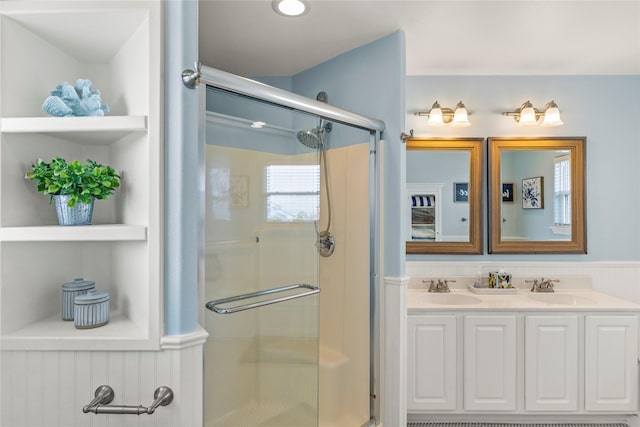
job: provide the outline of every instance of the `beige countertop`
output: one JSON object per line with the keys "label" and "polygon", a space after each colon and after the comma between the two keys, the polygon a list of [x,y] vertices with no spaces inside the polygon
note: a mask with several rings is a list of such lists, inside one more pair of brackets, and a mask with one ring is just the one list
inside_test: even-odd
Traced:
{"label": "beige countertop", "polygon": [[577,312],[640,312],[640,304],[594,291],[589,280],[574,277],[556,278],[560,281],[554,285],[554,292],[530,292],[531,285],[524,282],[530,278],[514,279],[514,288],[505,290],[484,288],[478,289],[473,288],[473,278],[465,277],[439,278],[450,280],[449,285],[451,292],[445,293],[427,292],[428,286],[433,277],[411,277],[407,294],[407,302],[408,312],[415,314],[427,311],[520,311]]}

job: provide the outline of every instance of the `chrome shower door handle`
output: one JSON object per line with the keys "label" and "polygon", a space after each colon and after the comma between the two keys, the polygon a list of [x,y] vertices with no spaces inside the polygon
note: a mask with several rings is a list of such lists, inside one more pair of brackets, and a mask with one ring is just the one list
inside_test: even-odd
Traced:
{"label": "chrome shower door handle", "polygon": [[[316,286],[308,284],[294,284],[271,289],[239,295],[231,297],[210,301],[206,303],[206,308],[219,314],[228,314],[264,306],[316,294],[320,292],[320,288]],[[300,293],[280,297],[232,307],[225,308],[219,306],[223,304],[250,299],[272,294],[294,290],[298,289],[307,289]]]}

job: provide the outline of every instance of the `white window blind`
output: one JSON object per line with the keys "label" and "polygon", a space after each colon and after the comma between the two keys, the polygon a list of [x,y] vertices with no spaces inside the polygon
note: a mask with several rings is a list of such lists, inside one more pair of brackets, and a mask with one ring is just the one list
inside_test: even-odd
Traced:
{"label": "white window blind", "polygon": [[554,158],[554,221],[556,226],[571,226],[571,177],[570,158],[568,154]]}
{"label": "white window blind", "polygon": [[319,165],[270,165],[265,168],[266,221],[278,222],[309,221],[318,220],[320,207],[320,170]]}

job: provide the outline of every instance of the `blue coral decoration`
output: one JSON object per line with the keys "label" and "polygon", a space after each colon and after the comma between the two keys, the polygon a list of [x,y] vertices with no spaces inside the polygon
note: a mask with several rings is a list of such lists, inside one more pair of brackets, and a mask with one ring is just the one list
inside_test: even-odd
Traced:
{"label": "blue coral decoration", "polygon": [[53,116],[61,117],[74,116],[103,116],[109,112],[109,107],[101,102],[101,95],[99,90],[92,91],[92,82],[87,79],[77,79],[75,88],[66,82],[59,85],[54,89],[50,91],[50,96],[43,102],[42,109],[44,112]]}

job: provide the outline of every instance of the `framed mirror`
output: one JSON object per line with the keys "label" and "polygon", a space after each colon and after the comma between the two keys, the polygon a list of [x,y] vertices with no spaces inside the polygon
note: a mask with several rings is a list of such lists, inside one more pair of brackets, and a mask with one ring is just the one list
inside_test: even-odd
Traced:
{"label": "framed mirror", "polygon": [[407,190],[404,209],[407,220],[406,235],[406,254],[482,254],[482,188],[483,138],[443,138],[411,137],[406,139],[406,175]]}
{"label": "framed mirror", "polygon": [[494,137],[488,139],[489,189],[489,253],[586,253],[585,194],[585,137],[550,138],[520,138]]}

